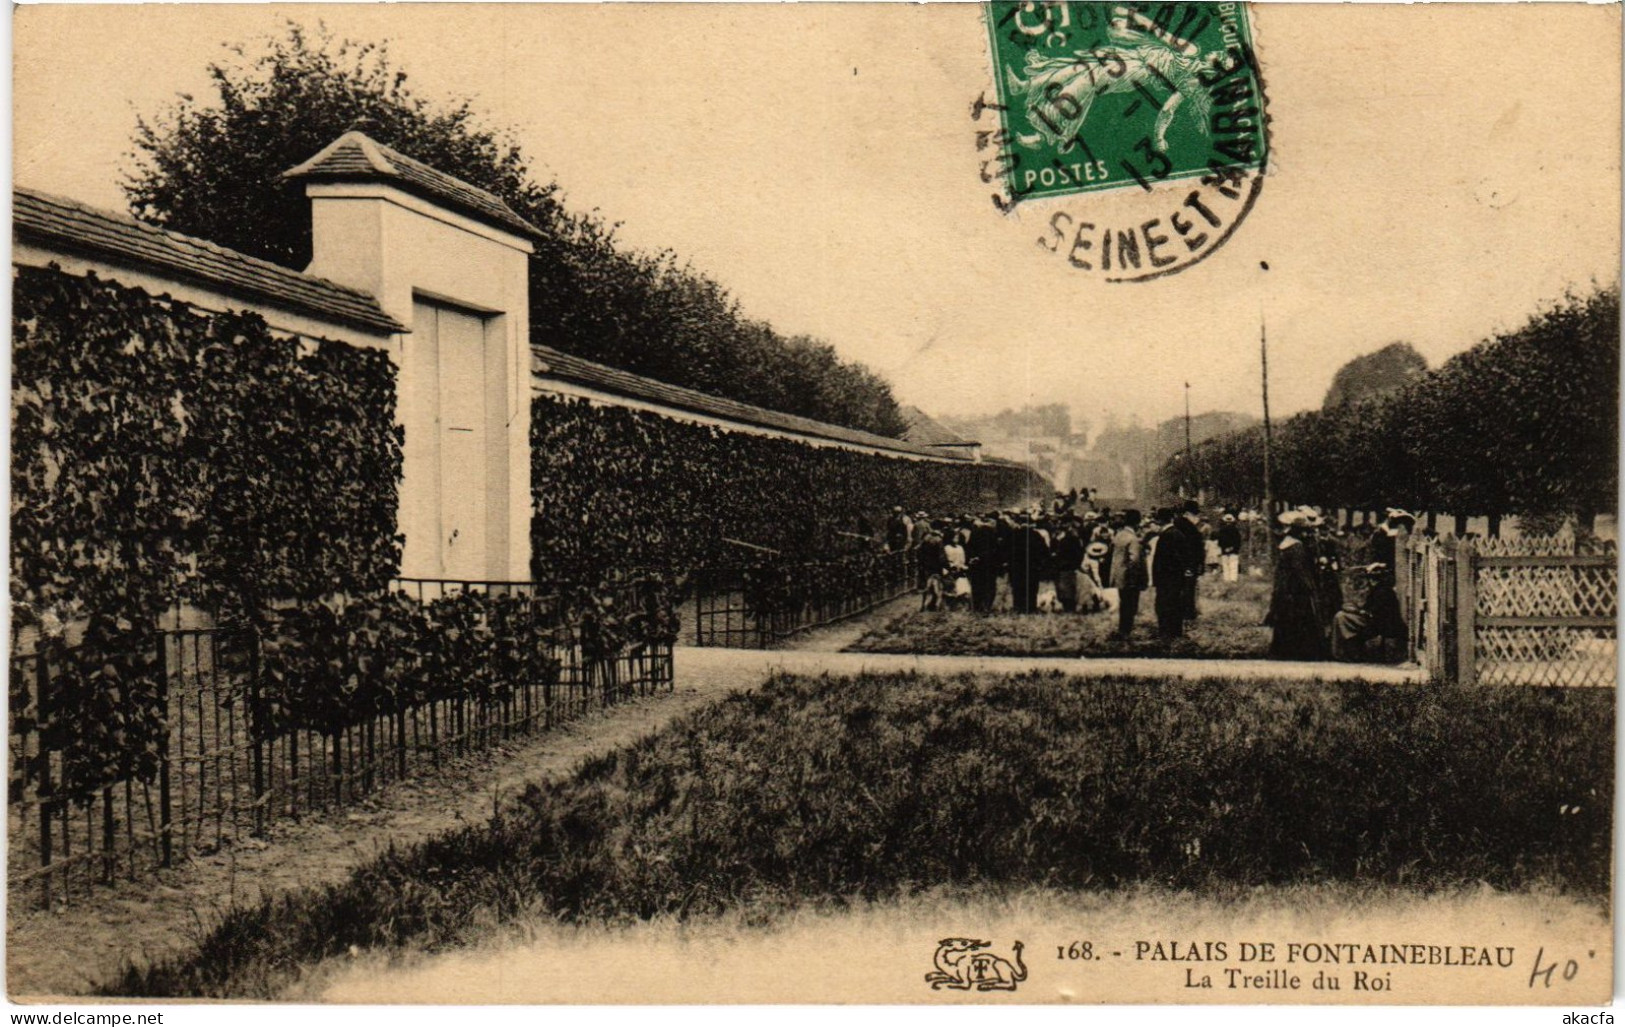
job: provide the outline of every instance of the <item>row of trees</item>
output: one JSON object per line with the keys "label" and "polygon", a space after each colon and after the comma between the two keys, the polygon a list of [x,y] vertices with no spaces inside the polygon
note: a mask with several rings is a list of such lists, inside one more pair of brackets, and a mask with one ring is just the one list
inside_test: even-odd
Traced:
{"label": "row of trees", "polygon": [[[1582,518],[1615,508],[1618,483],[1619,292],[1616,286],[1581,298],[1571,296],[1518,329],[1485,341],[1388,395],[1299,414],[1275,426],[1271,455],[1276,499],[1351,509],[1378,509],[1393,505],[1473,516],[1576,514]],[[1252,505],[1263,497],[1263,429],[1253,428],[1208,441],[1165,462],[1161,472],[1168,488],[1203,489],[1223,502]]]}
{"label": "row of trees", "polygon": [[281,181],[280,174],[351,129],[360,128],[381,142],[493,193],[545,233],[530,264],[531,327],[535,341],[651,377],[786,412],[896,437],[907,427],[887,383],[862,365],[842,362],[830,345],[805,336],[785,337],[765,323],[746,317],[724,287],[668,252],[642,253],[623,247],[600,214],[568,211],[557,183],[538,183],[512,134],[487,127],[469,101],[435,104],[411,92],[406,73],[392,65],[385,46],[334,39],[293,25],[252,52],[238,46],[234,59],[209,65],[213,96],[185,96],[159,117],[139,119],[125,189],[135,217],[297,269],[307,266],[311,255],[309,210],[302,189]]}

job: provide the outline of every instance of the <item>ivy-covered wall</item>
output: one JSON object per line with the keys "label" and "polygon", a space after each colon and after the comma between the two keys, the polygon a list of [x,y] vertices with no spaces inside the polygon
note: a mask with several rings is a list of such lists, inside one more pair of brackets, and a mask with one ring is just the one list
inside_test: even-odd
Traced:
{"label": "ivy-covered wall", "polygon": [[17,625],[81,620],[93,613],[140,625],[181,599],[224,611],[274,598],[309,599],[336,592],[381,590],[397,572],[401,543],[395,528],[403,440],[395,421],[395,370],[386,352],[326,340],[310,341],[274,335],[254,313],[208,314],[166,297],[56,268],[18,267],[14,273],[11,589]]}
{"label": "ivy-covered wall", "polygon": [[814,561],[853,547],[860,522],[878,530],[892,505],[952,514],[1016,504],[1049,488],[1048,483],[1027,468],[1009,465],[910,460],[829,448],[686,422],[648,412],[541,395],[532,404],[533,561],[538,579],[585,580],[607,572],[637,570],[684,572],[702,566],[739,566],[754,562],[753,551],[725,539],[780,551],[786,563]]}

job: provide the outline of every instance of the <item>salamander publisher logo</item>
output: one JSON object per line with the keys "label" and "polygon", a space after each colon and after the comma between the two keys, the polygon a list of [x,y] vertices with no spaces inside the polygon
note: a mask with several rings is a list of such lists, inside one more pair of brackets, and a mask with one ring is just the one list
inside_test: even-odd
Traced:
{"label": "salamander publisher logo", "polygon": [[1615,1022],[1611,1013],[1604,1011],[1593,1013],[1570,1012],[1565,1014],[1562,1022],[1566,1025],[1611,1025]]}
{"label": "salamander publisher logo", "polygon": [[1015,991],[1019,983],[1025,980],[1028,972],[1022,958],[1023,944],[1019,939],[1011,945],[1012,957],[1008,959],[983,950],[990,947],[991,942],[964,938],[948,938],[940,941],[933,959],[935,969],[923,977],[935,991],[940,989],[988,991]]}

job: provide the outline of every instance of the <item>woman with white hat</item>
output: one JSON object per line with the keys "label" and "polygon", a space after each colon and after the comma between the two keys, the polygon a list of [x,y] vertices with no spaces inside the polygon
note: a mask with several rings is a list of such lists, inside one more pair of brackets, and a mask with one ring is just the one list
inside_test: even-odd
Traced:
{"label": "woman with white hat", "polygon": [[1084,558],[1079,572],[1078,601],[1078,609],[1088,612],[1096,612],[1104,606],[1103,585],[1100,566],[1102,560],[1110,553],[1110,545],[1101,541],[1092,541],[1086,546]]}

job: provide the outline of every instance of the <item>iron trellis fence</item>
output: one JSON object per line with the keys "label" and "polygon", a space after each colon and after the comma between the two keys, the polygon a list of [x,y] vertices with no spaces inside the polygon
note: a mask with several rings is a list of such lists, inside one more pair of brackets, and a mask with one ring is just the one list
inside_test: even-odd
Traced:
{"label": "iron trellis fence", "polygon": [[[47,908],[77,892],[212,853],[248,838],[266,837],[275,822],[350,804],[389,783],[438,768],[448,760],[572,720],[592,709],[673,689],[672,644],[676,633],[662,583],[638,578],[613,583],[587,601],[528,583],[477,583],[500,587],[493,594],[527,597],[540,613],[527,644],[541,647],[553,672],[511,684],[495,696],[448,695],[360,716],[334,732],[281,727],[267,729],[258,663],[259,643],[251,631],[209,626],[157,630],[150,665],[164,722],[150,773],[130,773],[98,788],[63,787],[76,727],[56,712],[62,682],[81,654],[70,640],[20,638],[11,652],[8,808],[8,886],[16,896],[34,888]],[[470,582],[396,582],[427,600],[464,590]]]}
{"label": "iron trellis fence", "polygon": [[851,553],[826,560],[794,563],[762,562],[749,567],[707,568],[694,574],[696,646],[765,648],[801,632],[863,613],[917,589],[917,549],[876,552]]}

